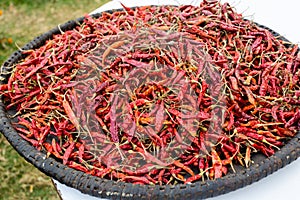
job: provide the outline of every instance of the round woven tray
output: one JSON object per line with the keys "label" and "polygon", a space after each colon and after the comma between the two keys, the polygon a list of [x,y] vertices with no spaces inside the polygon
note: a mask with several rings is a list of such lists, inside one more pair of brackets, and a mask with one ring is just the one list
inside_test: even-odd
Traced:
{"label": "round woven tray", "polygon": [[[215,180],[201,181],[190,184],[166,185],[162,186],[154,185],[138,185],[129,183],[112,181],[89,175],[85,173],[68,167],[50,157],[46,158],[46,153],[38,151],[26,141],[22,139],[13,127],[5,109],[2,99],[0,99],[0,130],[19,154],[41,171],[47,175],[70,187],[77,189],[83,193],[102,198],[117,199],[196,199],[201,199],[221,195],[245,186],[257,181],[265,177],[290,163],[300,157],[300,132],[293,138],[289,141],[278,151],[273,155],[267,158],[265,156],[258,154],[253,157],[254,163],[249,168],[245,168],[235,165],[236,173],[230,173],[223,177]],[[59,27],[49,31],[36,38],[24,46],[22,50],[34,49],[43,45],[45,41],[51,38],[53,34],[59,34],[61,30],[64,31],[69,30],[82,23],[84,18],[83,17],[76,20],[69,21]],[[15,63],[22,59],[21,51],[15,51],[3,65],[3,74],[0,74],[0,80],[4,79],[4,83],[8,75],[4,75],[6,71],[10,67]],[[269,30],[276,36],[280,35],[264,26],[258,25]],[[99,17],[101,13],[93,15],[93,17]],[[281,39],[286,40],[282,36]]]}

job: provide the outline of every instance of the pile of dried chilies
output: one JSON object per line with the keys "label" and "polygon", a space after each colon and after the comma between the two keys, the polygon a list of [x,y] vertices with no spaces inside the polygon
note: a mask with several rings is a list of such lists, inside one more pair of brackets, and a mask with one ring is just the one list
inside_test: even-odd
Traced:
{"label": "pile of dried chilies", "polygon": [[2,97],[8,110],[14,110],[14,126],[21,136],[35,147],[62,162],[68,166],[98,177],[138,184],[168,184],[189,183],[199,180],[215,179],[226,175],[237,164],[247,167],[251,164],[251,156],[259,151],[269,157],[300,129],[300,60],[298,56],[298,46],[288,43],[252,22],[244,19],[227,3],[222,4],[218,1],[204,1],[198,7],[190,6],[148,6],[131,9],[124,6],[124,10],[111,13],[103,12],[99,18],[86,17],[81,25],[56,35],[39,48],[23,51],[25,58],[13,66],[9,76],[4,85],[0,85]]}

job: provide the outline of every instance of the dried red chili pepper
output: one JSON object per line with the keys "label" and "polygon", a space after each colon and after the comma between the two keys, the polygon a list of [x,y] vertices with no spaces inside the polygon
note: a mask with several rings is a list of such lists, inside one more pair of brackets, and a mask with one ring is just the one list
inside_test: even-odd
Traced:
{"label": "dried red chili pepper", "polygon": [[[24,51],[24,59],[15,65],[13,71],[4,84],[0,84],[1,94],[8,110],[16,108],[17,121],[14,125],[21,136],[37,148],[47,150],[47,154],[55,157],[66,165],[96,176],[139,184],[164,184],[187,183],[201,180],[218,178],[226,174],[230,165],[234,172],[233,164],[249,166],[255,150],[269,156],[288,139],[294,136],[299,125],[299,75],[298,70],[300,63],[297,55],[298,45],[289,45],[273,36],[271,32],[243,19],[241,14],[236,13],[228,3],[222,4],[217,1],[202,1],[198,7],[188,5],[176,7],[168,6],[130,8],[123,5],[124,11],[105,12],[98,18],[86,16],[83,23],[74,29],[55,35],[41,47],[34,50]],[[121,172],[110,167],[122,162],[122,152],[130,153],[129,160],[133,162],[135,153],[141,156],[142,162],[154,162],[157,170],[152,165],[139,166],[135,173],[125,169]],[[161,152],[161,156],[154,156],[156,152],[165,151],[179,152],[184,149],[184,154],[168,164],[164,159],[169,153]],[[220,135],[214,133],[214,125],[221,123]],[[46,142],[49,135],[56,138],[50,144]],[[223,110],[223,118],[217,116],[217,110]],[[154,46],[150,44],[161,42],[166,46]],[[147,27],[152,34],[147,34],[142,27]],[[128,95],[128,103],[122,98]]]}
{"label": "dried red chili pepper", "polygon": [[72,151],[74,150],[75,144],[73,141],[68,147],[65,152],[63,156],[63,164],[66,165],[70,155],[71,155]]}

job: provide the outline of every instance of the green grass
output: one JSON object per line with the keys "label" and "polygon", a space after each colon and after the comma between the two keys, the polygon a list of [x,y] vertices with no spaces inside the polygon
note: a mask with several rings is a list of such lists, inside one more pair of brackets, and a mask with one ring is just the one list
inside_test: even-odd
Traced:
{"label": "green grass", "polygon": [[0,38],[4,37],[13,39],[13,45],[8,45],[4,48],[0,46],[0,65],[13,51],[17,50],[17,46],[21,47],[35,37],[69,20],[78,18],[88,13],[101,6],[104,2],[108,2],[108,0],[37,0],[33,1],[29,0],[0,0],[0,8],[4,14],[0,18]]}
{"label": "green grass", "polygon": [[18,155],[14,149],[9,145],[2,135],[0,138],[0,143],[1,147],[0,152],[0,169],[1,173],[0,178],[1,183],[0,190],[0,199],[6,199],[10,200],[17,199],[59,199],[54,188],[51,184],[50,178],[44,175],[40,172]]}
{"label": "green grass", "polygon": [[[90,12],[99,7],[108,0],[27,0],[0,0],[0,9],[3,13],[0,17],[0,40],[4,38],[11,38],[13,41],[12,45],[5,41],[0,44],[0,65],[15,51],[30,41],[35,37],[69,20],[78,18]],[[37,200],[41,199],[50,200],[60,199],[59,198],[51,182],[50,178],[45,175],[28,163],[11,147],[2,134],[0,134],[0,200],[13,200],[17,199],[28,200]]]}

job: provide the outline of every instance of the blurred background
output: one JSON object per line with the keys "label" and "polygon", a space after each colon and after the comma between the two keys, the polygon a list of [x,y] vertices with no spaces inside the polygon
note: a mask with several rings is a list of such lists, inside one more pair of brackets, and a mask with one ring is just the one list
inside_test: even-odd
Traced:
{"label": "blurred background", "polygon": [[[78,18],[94,10],[110,0],[107,0],[25,0],[0,0],[0,65],[15,51],[29,42],[37,36],[53,28],[70,20]],[[41,199],[46,200],[55,200],[59,198],[52,183],[50,178],[46,176],[27,162],[11,147],[2,134],[0,134],[0,200],[37,200]]]}

